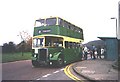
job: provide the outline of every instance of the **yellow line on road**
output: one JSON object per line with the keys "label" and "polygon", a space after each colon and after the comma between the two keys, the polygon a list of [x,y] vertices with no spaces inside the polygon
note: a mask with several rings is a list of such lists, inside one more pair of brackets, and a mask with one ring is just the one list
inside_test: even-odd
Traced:
{"label": "yellow line on road", "polygon": [[64,73],[73,80],[75,80],[77,82],[83,82],[83,81],[71,73],[70,68],[73,64],[71,64],[67,66],[64,68]]}

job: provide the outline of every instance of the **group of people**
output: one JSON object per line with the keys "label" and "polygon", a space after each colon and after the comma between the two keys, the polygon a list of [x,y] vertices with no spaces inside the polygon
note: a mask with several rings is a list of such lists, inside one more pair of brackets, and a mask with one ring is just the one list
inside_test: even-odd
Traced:
{"label": "group of people", "polygon": [[105,54],[105,49],[100,47],[101,46],[95,47],[93,44],[91,49],[88,49],[86,45],[83,47],[82,53],[83,51],[83,59],[86,60],[87,60],[88,56],[88,53],[90,55],[91,59],[101,58],[99,59],[103,58],[101,56]]}

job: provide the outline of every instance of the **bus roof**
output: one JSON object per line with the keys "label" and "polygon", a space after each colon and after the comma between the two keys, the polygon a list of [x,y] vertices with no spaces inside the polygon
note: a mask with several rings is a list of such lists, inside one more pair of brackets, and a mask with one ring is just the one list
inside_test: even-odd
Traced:
{"label": "bus roof", "polygon": [[70,22],[60,17],[56,16],[57,17],[53,16],[49,16],[51,17],[43,17],[36,20],[37,21],[38,21],[42,19],[54,18],[58,18],[63,20],[75,26],[76,27],[81,29],[81,28]]}

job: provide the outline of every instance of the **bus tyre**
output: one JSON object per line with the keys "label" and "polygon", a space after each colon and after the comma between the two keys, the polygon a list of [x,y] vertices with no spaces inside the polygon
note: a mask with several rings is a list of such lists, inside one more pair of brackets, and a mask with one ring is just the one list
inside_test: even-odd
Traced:
{"label": "bus tyre", "polygon": [[63,66],[63,62],[64,62],[62,57],[59,57],[57,61],[57,66],[59,67]]}
{"label": "bus tyre", "polygon": [[39,63],[36,61],[32,60],[32,65],[35,67],[39,67]]}

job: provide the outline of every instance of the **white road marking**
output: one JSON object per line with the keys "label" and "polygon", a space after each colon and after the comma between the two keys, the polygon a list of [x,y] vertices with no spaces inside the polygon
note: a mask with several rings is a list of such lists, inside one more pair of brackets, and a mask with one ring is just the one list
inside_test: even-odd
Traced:
{"label": "white road marking", "polygon": [[39,78],[35,80],[40,80],[40,78]]}
{"label": "white road marking", "polygon": [[59,70],[62,71],[65,69],[63,68],[61,69]]}
{"label": "white road marking", "polygon": [[52,74],[48,74],[43,76],[41,77],[47,77],[51,75]]}
{"label": "white road marking", "polygon": [[59,72],[64,70],[64,68],[61,69],[56,71],[51,74],[47,74],[35,80],[41,80],[41,78],[45,78],[53,74],[55,74]]}
{"label": "white road marking", "polygon": [[64,70],[64,68],[63,68],[59,70],[52,73],[57,73]]}
{"label": "white road marking", "polygon": [[57,73],[61,71],[56,71],[52,73]]}
{"label": "white road marking", "polygon": [[83,69],[88,67],[75,67],[79,69],[79,68]]}
{"label": "white road marking", "polygon": [[81,74],[82,73],[86,73],[93,74],[96,72],[94,71],[86,70],[82,70]]}

